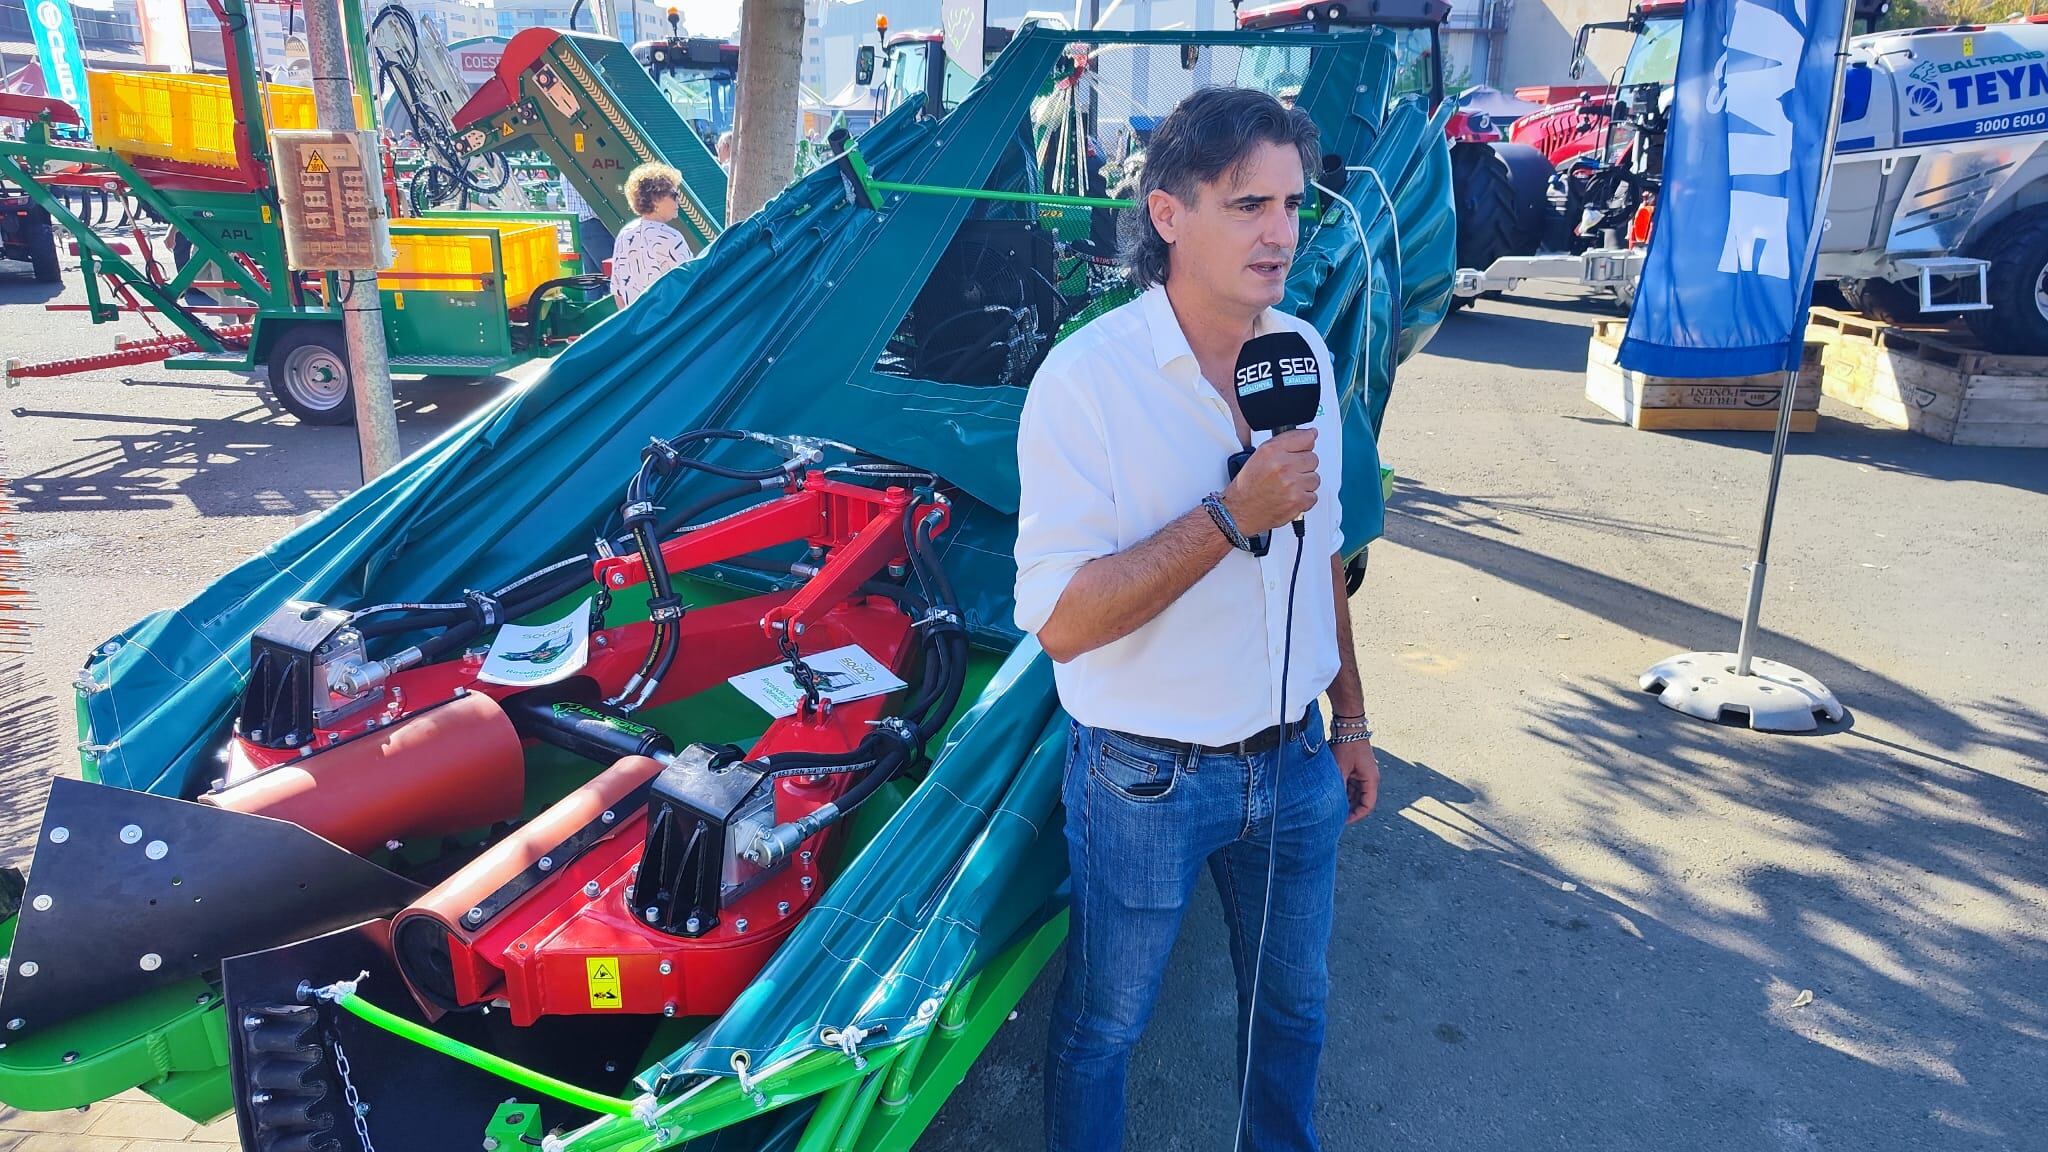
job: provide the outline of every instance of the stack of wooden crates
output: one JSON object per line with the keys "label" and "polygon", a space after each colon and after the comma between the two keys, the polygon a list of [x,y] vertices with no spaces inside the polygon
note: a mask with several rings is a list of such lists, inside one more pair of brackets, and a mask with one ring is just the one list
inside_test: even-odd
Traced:
{"label": "stack of wooden crates", "polygon": [[2048,448],[2048,357],[2002,355],[1970,348],[1946,332],[1896,326],[1833,310],[1814,309],[1808,340],[1825,339],[1823,390],[1828,397],[1857,407],[1881,421],[1949,444]]}
{"label": "stack of wooden crates", "polygon": [[[1589,346],[1586,398],[1619,419],[1643,430],[1774,430],[1785,378],[1781,375],[1700,379],[1659,378],[1621,368],[1616,359],[1626,323],[1625,319],[1598,320]],[[1809,338],[1804,349],[1794,397],[1793,431],[1810,432],[1816,427],[1819,398],[1821,394],[1822,344]]]}

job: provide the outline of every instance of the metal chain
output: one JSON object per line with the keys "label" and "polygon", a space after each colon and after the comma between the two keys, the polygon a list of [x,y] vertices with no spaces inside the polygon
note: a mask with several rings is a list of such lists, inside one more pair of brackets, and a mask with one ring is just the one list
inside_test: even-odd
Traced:
{"label": "metal chain", "polygon": [[329,1043],[343,1088],[345,1101],[363,1152],[375,1152],[368,1129],[366,1117],[369,1109],[363,1102],[351,1076],[351,1067],[337,1034],[329,1031]]}

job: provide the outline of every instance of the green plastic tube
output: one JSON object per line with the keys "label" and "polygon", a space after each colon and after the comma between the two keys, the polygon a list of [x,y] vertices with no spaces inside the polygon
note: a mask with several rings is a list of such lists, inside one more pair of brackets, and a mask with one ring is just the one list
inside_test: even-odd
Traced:
{"label": "green plastic tube", "polygon": [[443,1035],[394,1014],[363,999],[353,991],[344,991],[335,998],[336,1004],[366,1023],[532,1090],[584,1109],[613,1116],[630,1118],[633,1114],[632,1102],[600,1094],[545,1075]]}

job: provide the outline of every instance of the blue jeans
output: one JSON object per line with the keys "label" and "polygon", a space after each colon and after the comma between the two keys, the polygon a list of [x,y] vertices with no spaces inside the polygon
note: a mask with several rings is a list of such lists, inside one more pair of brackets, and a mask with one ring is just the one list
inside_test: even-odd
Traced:
{"label": "blue jeans", "polygon": [[[1313,1109],[1324,1030],[1337,843],[1348,813],[1346,793],[1317,708],[1311,705],[1305,734],[1257,756],[1181,754],[1148,742],[1077,724],[1071,734],[1063,788],[1073,892],[1066,969],[1053,1009],[1046,1074],[1046,1135],[1050,1152],[1114,1151],[1123,1145],[1128,1060],[1152,1014],[1172,947],[1204,862],[1213,875],[1228,923],[1238,999],[1237,1068],[1242,1081],[1254,966],[1258,963],[1270,844],[1272,848],[1273,895],[1259,980],[1243,1147],[1261,1152],[1315,1152]],[[1198,1146],[1223,1148],[1228,1134],[1187,1134]]]}

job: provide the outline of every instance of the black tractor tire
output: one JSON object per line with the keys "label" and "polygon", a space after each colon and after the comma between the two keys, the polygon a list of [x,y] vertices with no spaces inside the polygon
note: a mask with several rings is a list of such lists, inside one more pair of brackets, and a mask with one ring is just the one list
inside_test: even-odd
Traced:
{"label": "black tractor tire", "polygon": [[1506,164],[1485,144],[1463,143],[1452,149],[1452,177],[1456,215],[1456,258],[1458,267],[1485,270],[1499,257],[1516,253],[1519,238],[1518,217],[1514,186]]}
{"label": "black tractor tire", "polygon": [[[1453,193],[1456,212],[1456,266],[1484,271],[1502,256],[1535,254],[1540,239],[1543,207],[1538,196],[1532,205],[1528,190],[1522,187],[1505,156],[1491,144],[1467,141],[1454,145],[1451,152]],[[1453,297],[1453,309],[1471,305],[1471,297]]]}
{"label": "black tractor tire", "polygon": [[352,379],[341,325],[336,323],[304,323],[293,328],[277,341],[267,358],[269,387],[279,404],[305,425],[339,426],[353,423],[355,416]]}
{"label": "black tractor tire", "polygon": [[39,210],[31,214],[39,219],[31,219],[25,226],[24,242],[28,252],[34,280],[41,283],[56,283],[61,281],[60,257],[53,225]]}
{"label": "black tractor tire", "polygon": [[1911,324],[1922,318],[1916,294],[1899,283],[1877,278],[1865,279],[1844,279],[1837,282],[1840,293],[1851,309],[1871,319],[1894,324]]}
{"label": "black tractor tire", "polygon": [[2000,353],[2022,355],[2048,355],[2048,207],[2037,207],[2017,213],[1997,225],[1995,246],[1985,246],[1976,254],[1992,262],[1987,274],[1987,302],[1993,306],[1990,310],[1964,312],[1966,323],[1987,349]]}

